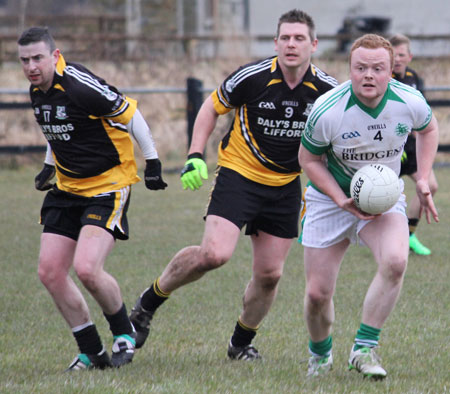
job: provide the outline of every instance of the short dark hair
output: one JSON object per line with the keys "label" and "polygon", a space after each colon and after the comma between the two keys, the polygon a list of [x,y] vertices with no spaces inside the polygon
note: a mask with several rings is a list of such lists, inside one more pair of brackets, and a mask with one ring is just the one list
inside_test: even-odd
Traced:
{"label": "short dark hair", "polygon": [[390,42],[393,47],[401,45],[406,44],[408,49],[408,52],[410,52],[410,39],[406,36],[402,34],[396,34],[389,39]]}
{"label": "short dark hair", "polygon": [[277,27],[277,38],[280,32],[280,27],[282,23],[299,23],[306,24],[309,29],[309,35],[312,42],[316,39],[315,29],[315,25],[312,17],[305,12],[297,9],[293,9],[280,16]]}
{"label": "short dark hair", "polygon": [[48,27],[31,27],[23,32],[19,38],[17,42],[20,46],[30,45],[29,44],[41,42],[45,42],[51,53],[56,49],[56,45],[54,40],[49,31]]}

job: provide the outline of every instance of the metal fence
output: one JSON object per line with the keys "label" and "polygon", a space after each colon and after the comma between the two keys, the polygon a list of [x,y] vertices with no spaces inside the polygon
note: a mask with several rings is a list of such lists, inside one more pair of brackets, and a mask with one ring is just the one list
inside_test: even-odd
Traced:
{"label": "metal fence", "polygon": [[[194,78],[187,78],[186,88],[176,87],[146,88],[135,88],[131,87],[118,90],[126,94],[159,94],[164,93],[185,94],[187,98],[186,112],[188,145],[190,144],[194,122],[199,109],[203,101],[203,95],[214,90],[210,88],[204,88],[202,81]],[[5,145],[0,147],[0,154],[18,154],[42,152],[46,151],[46,146],[26,145]],[[31,109],[30,101],[16,101],[0,102],[0,110],[16,110]],[[15,95],[28,97],[28,90],[20,89],[9,89],[0,89],[0,95]],[[450,106],[450,99],[429,99],[428,102],[431,107],[446,107]],[[427,92],[446,92],[450,91],[450,86],[429,86],[424,89]],[[440,144],[438,148],[439,152],[450,152],[450,145],[444,144]]]}

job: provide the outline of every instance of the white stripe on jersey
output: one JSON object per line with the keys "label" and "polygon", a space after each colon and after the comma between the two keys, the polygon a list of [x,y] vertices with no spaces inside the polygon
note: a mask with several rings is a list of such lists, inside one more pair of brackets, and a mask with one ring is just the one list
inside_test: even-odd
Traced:
{"label": "white stripe on jersey", "polygon": [[[76,79],[83,84],[89,87],[103,95],[104,95],[106,91],[113,93],[118,96],[120,96],[120,94],[113,92],[107,84],[103,85],[96,79],[87,73],[81,71],[72,66],[66,66],[64,72]],[[106,117],[116,117],[120,115],[125,112],[129,108],[129,103],[124,99],[125,105],[118,110],[110,114],[103,116]]]}
{"label": "white stripe on jersey", "polygon": [[124,100],[124,104],[122,108],[120,108],[116,111],[112,113],[107,115],[103,115],[104,118],[112,117],[116,117],[127,111],[126,110],[128,109],[129,105],[128,101]]}
{"label": "white stripe on jersey", "polygon": [[127,132],[127,126],[121,123],[115,122],[109,119],[105,119],[108,124],[112,127],[119,129],[125,132]]}
{"label": "white stripe on jersey", "polygon": [[221,88],[217,89],[217,95],[220,102],[224,107],[229,108],[235,108],[229,104],[223,96],[221,92]]}
{"label": "white stripe on jersey", "polygon": [[[238,72],[232,77],[230,79],[227,83],[231,81],[233,82],[235,87],[237,85],[247,78],[262,71],[264,71],[271,67],[274,58],[269,58],[259,63],[248,66]],[[234,108],[234,106],[231,106],[223,96],[221,93],[222,84],[217,90],[218,98],[220,102],[224,107],[229,108]]]}
{"label": "white stripe on jersey", "polygon": [[246,127],[245,121],[244,106],[241,106],[239,110],[240,112],[239,117],[241,120],[240,124],[241,126],[242,134],[245,140],[253,153],[260,161],[264,163],[268,163],[268,161],[264,158],[253,144],[250,137],[249,133]]}
{"label": "white stripe on jersey", "polygon": [[235,74],[231,79],[231,80],[235,82],[235,85],[237,85],[250,76],[251,76],[261,71],[263,71],[269,68],[271,68],[273,60],[273,58],[269,58],[257,64],[251,65],[244,68]]}
{"label": "white stripe on jersey", "polygon": [[329,75],[324,72],[319,68],[316,66],[312,64],[311,64],[316,72],[317,77],[321,80],[328,83],[334,87],[338,85],[338,81],[333,77]]}
{"label": "white stripe on jersey", "polygon": [[322,100],[318,99],[315,105],[308,118],[308,123],[315,124],[318,120],[320,116],[338,102],[341,97],[347,93],[350,88],[350,81],[348,81],[340,86],[342,87],[336,90],[336,88],[327,92],[322,96]]}
{"label": "white stripe on jersey", "polygon": [[88,74],[79,70],[72,66],[67,66],[64,70],[64,72],[73,77],[83,84],[92,88],[100,93],[103,93],[106,89],[110,90],[108,85],[102,85],[99,81]]}

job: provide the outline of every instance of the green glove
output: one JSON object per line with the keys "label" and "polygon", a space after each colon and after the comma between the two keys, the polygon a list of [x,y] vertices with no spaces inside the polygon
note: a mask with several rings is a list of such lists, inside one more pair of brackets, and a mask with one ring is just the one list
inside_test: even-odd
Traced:
{"label": "green glove", "polygon": [[404,150],[401,157],[401,162],[404,163],[407,159],[407,154]]}
{"label": "green glove", "polygon": [[208,171],[207,166],[203,158],[202,154],[198,153],[194,153],[189,155],[184,167],[181,172],[181,181],[184,189],[188,188],[192,190],[198,190],[202,185],[202,179],[208,179]]}

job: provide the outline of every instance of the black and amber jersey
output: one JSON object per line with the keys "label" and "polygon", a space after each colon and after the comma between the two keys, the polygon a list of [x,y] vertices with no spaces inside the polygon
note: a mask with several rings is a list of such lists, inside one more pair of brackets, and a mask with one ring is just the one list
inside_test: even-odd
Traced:
{"label": "black and amber jersey", "polygon": [[52,149],[56,170],[58,188],[64,191],[88,197],[125,187],[139,181],[132,142],[126,127],[136,111],[137,102],[123,95],[115,88],[79,64],[66,63],[62,55],[59,56],[52,85],[46,93],[36,87],[30,86],[30,95],[35,117]]}
{"label": "black and amber jersey", "polygon": [[337,81],[313,65],[309,67],[301,83],[292,90],[286,83],[275,56],[270,58],[243,66],[230,75],[212,94],[213,103],[217,113],[223,114],[235,108],[234,122],[219,146],[218,157],[218,164],[236,171],[245,177],[256,182],[271,186],[280,186],[289,183],[299,175],[298,153],[301,136],[308,115],[316,98],[337,85]]}
{"label": "black and amber jersey", "polygon": [[424,94],[424,85],[423,81],[418,75],[415,71],[407,67],[405,72],[405,76],[402,78],[398,75],[393,72],[392,77],[398,81],[410,86],[418,90],[423,94]]}

